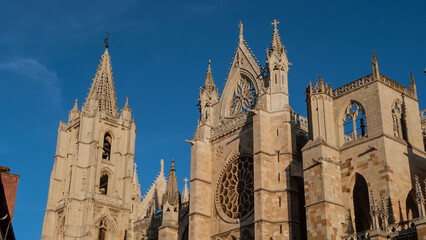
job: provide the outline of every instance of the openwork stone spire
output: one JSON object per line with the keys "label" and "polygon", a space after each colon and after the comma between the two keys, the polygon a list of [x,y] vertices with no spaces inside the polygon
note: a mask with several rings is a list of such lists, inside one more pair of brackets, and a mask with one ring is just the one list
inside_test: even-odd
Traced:
{"label": "openwork stone spire", "polygon": [[111,60],[110,56],[108,53],[108,48],[106,48],[104,53],[102,57],[94,78],[86,101],[89,99],[94,99],[98,100],[98,110],[103,112],[111,116],[116,117],[118,114],[118,110],[115,90],[112,73]]}
{"label": "openwork stone spire", "polygon": [[179,193],[176,175],[175,174],[175,168],[174,164],[175,160],[172,160],[172,166],[169,174],[166,191],[164,195],[162,203],[163,203],[163,206],[167,201],[170,205],[174,205],[178,203],[179,199]]}
{"label": "openwork stone spire", "polygon": [[271,44],[270,49],[271,52],[276,51],[280,56],[285,50],[285,49],[282,43],[280,36],[278,32],[277,26],[280,22],[275,19],[275,20],[270,24],[274,26],[274,30]]}
{"label": "openwork stone spire", "polygon": [[206,74],[205,83],[203,87],[203,92],[206,91],[207,91],[208,94],[210,94],[214,91],[217,90],[216,86],[214,82],[211,67],[211,60],[209,60],[207,72]]}

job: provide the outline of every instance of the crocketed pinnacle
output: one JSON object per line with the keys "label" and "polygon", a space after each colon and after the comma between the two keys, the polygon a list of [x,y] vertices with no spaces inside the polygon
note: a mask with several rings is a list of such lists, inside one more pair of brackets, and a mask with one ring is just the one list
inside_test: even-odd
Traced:
{"label": "crocketed pinnacle", "polygon": [[100,63],[97,70],[91,86],[90,91],[88,94],[88,99],[97,99],[99,102],[98,110],[104,112],[107,114],[115,117],[118,115],[118,111],[115,90],[112,73],[111,60],[110,56],[108,53],[108,48],[106,48],[104,53],[101,58]]}
{"label": "crocketed pinnacle", "polygon": [[123,109],[130,110],[129,104],[129,100],[127,96],[126,98],[126,102],[123,108]]}
{"label": "crocketed pinnacle", "polygon": [[172,166],[169,174],[166,191],[165,193],[162,201],[163,205],[167,202],[171,205],[174,205],[178,203],[179,199],[179,193],[176,175],[175,174],[175,168],[174,164],[175,160],[172,160]]}
{"label": "crocketed pinnacle", "polygon": [[182,203],[184,203],[189,201],[189,190],[187,182],[189,181],[186,177],[184,180],[185,183],[184,188],[182,192]]}
{"label": "crocketed pinnacle", "polygon": [[78,100],[76,97],[75,102],[75,103],[71,111],[72,112],[79,112],[78,105]]}
{"label": "crocketed pinnacle", "polygon": [[274,30],[271,45],[270,50],[271,52],[276,51],[279,55],[283,53],[284,51],[284,47],[281,40],[280,36],[278,32],[277,26],[279,23],[279,21],[275,20],[270,24],[274,26]]}
{"label": "crocketed pinnacle", "polygon": [[375,53],[375,51],[373,51],[372,54],[372,62],[373,76],[377,79],[379,79],[380,74],[379,73],[379,68],[377,59]]}
{"label": "crocketed pinnacle", "polygon": [[208,94],[210,94],[217,89],[214,82],[212,73],[211,68],[211,60],[209,60],[208,67],[205,80],[205,83],[203,87],[203,91],[207,91]]}

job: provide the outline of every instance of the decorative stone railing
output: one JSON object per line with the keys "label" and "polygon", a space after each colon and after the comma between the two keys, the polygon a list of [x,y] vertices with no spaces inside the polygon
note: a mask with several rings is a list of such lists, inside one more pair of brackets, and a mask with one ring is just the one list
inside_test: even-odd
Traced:
{"label": "decorative stone railing", "polygon": [[409,220],[407,221],[406,221],[389,225],[387,229],[389,230],[387,231],[389,236],[392,237],[404,235],[405,239],[414,239],[409,237],[412,236],[416,236],[417,238],[417,233],[416,226],[415,222],[413,220]]}
{"label": "decorative stone railing", "polygon": [[375,78],[373,74],[370,74],[363,77],[333,90],[330,84],[324,83],[323,79],[320,78],[318,83],[313,87],[311,83],[307,89],[307,94],[309,95],[313,94],[324,93],[336,98],[358,89],[365,86],[378,81],[386,85],[403,94],[416,99],[417,98],[415,90],[414,83],[414,79],[410,85],[413,85],[408,88],[397,82],[389,78],[382,74],[381,73],[379,79]]}
{"label": "decorative stone railing", "polygon": [[296,113],[292,111],[291,113],[292,119],[292,120],[295,124],[296,127],[304,131],[308,131],[308,120],[307,118]]}
{"label": "decorative stone railing", "polygon": [[358,233],[351,234],[342,236],[342,240],[366,240],[370,239],[370,230],[369,230],[367,231],[366,231]]}
{"label": "decorative stone railing", "polygon": [[369,84],[375,81],[376,80],[373,76],[373,74],[369,74],[369,75],[363,77],[338,88],[334,89],[332,92],[333,97],[337,97],[345,94],[364,86]]}

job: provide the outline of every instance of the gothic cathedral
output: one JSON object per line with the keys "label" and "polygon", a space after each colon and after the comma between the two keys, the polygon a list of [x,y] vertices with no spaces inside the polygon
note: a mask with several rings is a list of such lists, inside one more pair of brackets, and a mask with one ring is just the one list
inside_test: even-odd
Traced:
{"label": "gothic cathedral", "polygon": [[288,72],[291,65],[277,28],[279,22],[274,19],[272,39],[264,67],[260,65],[244,38],[243,23],[239,23],[239,41],[222,95],[215,84],[210,60],[198,104],[200,116],[191,145],[191,195],[186,180],[182,193],[179,192],[174,159],[167,180],[164,171],[164,161],[160,160],[160,170],[150,189],[142,196],[134,160],[136,128],[128,100],[120,112],[117,106],[108,44],[80,113],[77,102],[69,113],[68,123],[59,123],[57,148],[51,178],[42,236],[43,240],[59,239],[110,240],[209,240],[350,239],[426,239],[426,211],[425,207],[426,175],[426,112],[419,110],[415,80],[410,75],[410,87],[406,87],[379,72],[378,62],[373,51],[372,73],[338,88],[334,89],[321,78],[315,84],[309,83],[306,89],[307,118],[298,114],[289,106]]}

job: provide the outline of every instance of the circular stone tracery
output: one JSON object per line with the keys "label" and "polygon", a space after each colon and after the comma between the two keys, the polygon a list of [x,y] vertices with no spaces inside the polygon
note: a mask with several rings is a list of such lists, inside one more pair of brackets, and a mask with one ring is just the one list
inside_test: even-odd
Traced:
{"label": "circular stone tracery", "polygon": [[216,201],[216,207],[221,218],[228,222],[237,223],[248,217],[253,211],[254,203],[253,188],[254,190],[253,179],[253,158],[249,156],[240,156],[235,159],[230,161],[224,169],[219,180]]}

